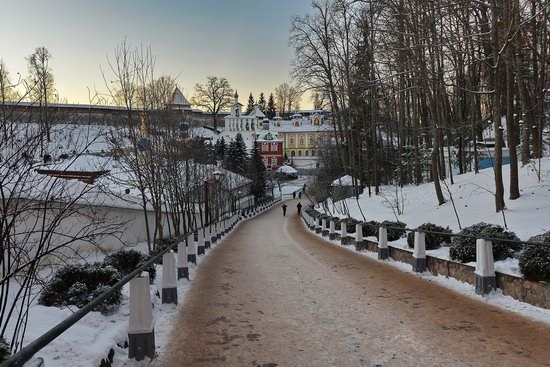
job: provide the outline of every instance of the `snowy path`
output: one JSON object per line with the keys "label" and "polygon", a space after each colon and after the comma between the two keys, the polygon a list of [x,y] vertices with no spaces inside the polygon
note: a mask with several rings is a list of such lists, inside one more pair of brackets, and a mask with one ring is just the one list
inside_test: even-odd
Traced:
{"label": "snowy path", "polygon": [[203,261],[174,329],[168,355],[158,361],[159,366],[404,366],[416,365],[437,366],[550,366],[550,328],[499,309],[462,296],[436,284],[400,271],[390,266],[335,246],[309,233],[295,213],[295,201],[289,201],[290,216],[282,218],[280,205],[251,220],[244,222]]}

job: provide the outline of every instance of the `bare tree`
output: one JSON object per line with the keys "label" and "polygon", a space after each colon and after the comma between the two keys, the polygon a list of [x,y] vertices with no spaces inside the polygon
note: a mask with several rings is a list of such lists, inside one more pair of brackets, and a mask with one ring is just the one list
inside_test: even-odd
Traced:
{"label": "bare tree", "polygon": [[214,128],[217,129],[218,123],[218,116],[221,111],[231,105],[233,91],[227,78],[212,76],[208,76],[206,83],[202,84],[198,83],[194,85],[195,93],[192,99],[192,104],[204,109],[205,109],[213,115],[213,120]]}

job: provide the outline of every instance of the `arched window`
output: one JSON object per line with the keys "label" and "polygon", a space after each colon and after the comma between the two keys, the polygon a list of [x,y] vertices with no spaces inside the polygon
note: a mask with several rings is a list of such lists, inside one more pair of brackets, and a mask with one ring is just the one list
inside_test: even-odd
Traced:
{"label": "arched window", "polygon": [[300,146],[304,146],[304,139],[302,135],[299,139],[299,144]]}
{"label": "arched window", "polygon": [[290,145],[294,145],[294,138],[292,137],[291,136],[289,141]]}
{"label": "arched window", "polygon": [[306,149],[304,153],[307,158],[309,155],[309,151],[307,150]]}
{"label": "arched window", "polygon": [[292,150],[291,153],[291,157],[295,157],[295,155],[296,155],[294,150]]}
{"label": "arched window", "polygon": [[315,150],[312,150],[311,152],[311,156],[315,156]]}
{"label": "arched window", "polygon": [[245,127],[246,131],[250,130],[249,129],[249,124],[247,121]]}
{"label": "arched window", "polygon": [[302,151],[300,150],[298,150],[298,156],[301,157],[302,155]]}

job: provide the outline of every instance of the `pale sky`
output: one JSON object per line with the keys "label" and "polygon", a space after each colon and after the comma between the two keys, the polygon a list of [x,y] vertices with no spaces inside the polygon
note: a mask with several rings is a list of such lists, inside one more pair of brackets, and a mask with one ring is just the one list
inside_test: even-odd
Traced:
{"label": "pale sky", "polygon": [[[174,76],[186,97],[192,97],[194,83],[205,81],[207,75],[225,76],[239,92],[241,102],[245,103],[251,91],[257,99],[261,90],[268,96],[278,84],[290,80],[289,72],[293,51],[288,45],[291,15],[303,15],[309,11],[311,0],[93,0],[36,0],[14,1],[1,0],[0,43],[0,55],[13,75],[19,72],[23,75],[27,74],[26,58],[39,46],[45,46],[53,56],[51,63],[60,96],[66,97],[69,103],[89,103],[87,87],[105,91],[100,65],[107,70],[106,56],[113,54],[114,46],[126,37],[133,44],[150,45],[157,56],[156,75],[164,73]],[[311,104],[308,97],[303,97],[302,108],[309,108]]]}

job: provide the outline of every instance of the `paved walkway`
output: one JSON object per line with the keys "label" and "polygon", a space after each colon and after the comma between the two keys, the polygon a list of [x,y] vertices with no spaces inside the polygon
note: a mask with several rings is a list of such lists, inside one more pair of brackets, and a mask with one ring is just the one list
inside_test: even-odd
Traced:
{"label": "paved walkway", "polygon": [[388,265],[334,246],[308,232],[294,211],[296,201],[290,201],[287,217],[283,219],[280,205],[251,220],[242,223],[202,263],[174,331],[168,353],[161,361],[163,366],[456,366],[550,366],[550,327],[540,324],[465,297],[431,282],[400,271]]}

